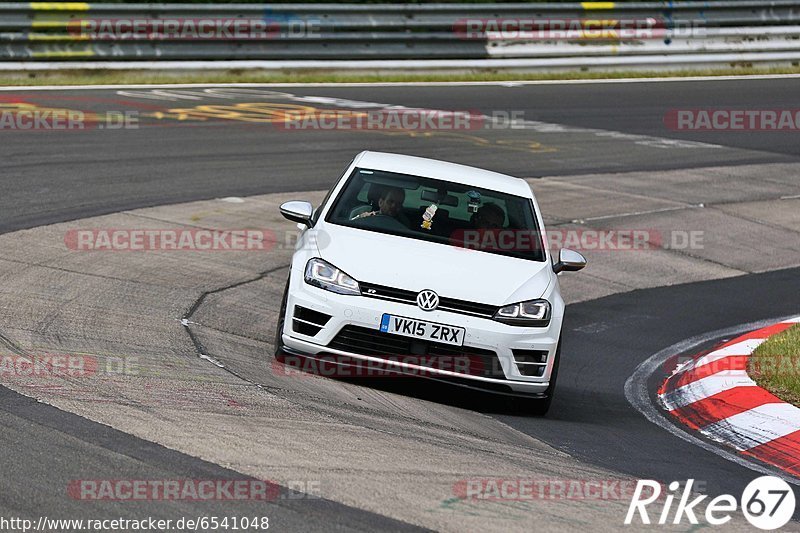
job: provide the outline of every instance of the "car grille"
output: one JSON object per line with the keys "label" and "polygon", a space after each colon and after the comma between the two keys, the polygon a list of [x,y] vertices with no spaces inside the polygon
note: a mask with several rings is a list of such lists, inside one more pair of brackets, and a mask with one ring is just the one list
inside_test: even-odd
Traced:
{"label": "car grille", "polygon": [[[450,298],[440,296],[438,309],[463,314],[485,318],[492,318],[498,309],[497,306],[471,302]],[[417,292],[408,290],[388,287],[379,285],[364,283],[360,283],[361,291],[363,296],[400,302],[416,306]]]}
{"label": "car grille", "polygon": [[470,347],[449,345],[407,337],[358,326],[349,325],[343,327],[333,340],[329,343],[328,347],[357,354],[409,363],[432,368],[497,379],[506,379],[495,351]]}

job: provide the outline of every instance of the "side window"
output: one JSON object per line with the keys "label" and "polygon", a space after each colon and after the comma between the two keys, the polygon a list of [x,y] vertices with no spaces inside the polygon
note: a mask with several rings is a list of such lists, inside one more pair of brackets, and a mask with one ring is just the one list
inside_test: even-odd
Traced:
{"label": "side window", "polygon": [[359,177],[353,177],[346,187],[336,207],[336,215],[350,219],[357,214],[372,210],[369,195],[371,185],[363,180]]}

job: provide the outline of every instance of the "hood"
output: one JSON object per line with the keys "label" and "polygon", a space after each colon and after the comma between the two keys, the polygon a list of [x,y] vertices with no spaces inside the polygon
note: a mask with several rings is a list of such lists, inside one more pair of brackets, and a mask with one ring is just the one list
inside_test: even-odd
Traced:
{"label": "hood", "polygon": [[540,298],[545,292],[551,280],[551,269],[548,261],[538,262],[441,244],[340,226],[326,224],[318,229],[317,241],[320,257],[337,267],[358,281],[414,291],[431,289],[441,296],[497,306]]}

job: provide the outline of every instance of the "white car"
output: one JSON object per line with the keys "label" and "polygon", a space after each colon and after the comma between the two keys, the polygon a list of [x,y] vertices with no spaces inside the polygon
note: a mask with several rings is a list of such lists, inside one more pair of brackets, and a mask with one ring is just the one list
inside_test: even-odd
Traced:
{"label": "white car", "polygon": [[532,412],[544,415],[553,396],[560,354],[560,338],[565,307],[559,288],[558,272],[580,270],[587,263],[580,253],[562,248],[556,261],[550,257],[540,210],[529,185],[524,180],[473,167],[403,155],[364,151],[355,158],[315,211],[309,202],[295,201],[282,204],[280,213],[303,229],[293,257],[277,327],[275,356],[330,361],[337,365],[390,369],[395,375],[415,375],[512,395],[532,397]]}

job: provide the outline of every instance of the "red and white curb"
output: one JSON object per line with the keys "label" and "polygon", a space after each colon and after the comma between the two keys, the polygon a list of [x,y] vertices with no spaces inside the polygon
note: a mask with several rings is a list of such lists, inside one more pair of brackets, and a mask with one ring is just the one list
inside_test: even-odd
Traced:
{"label": "red and white curb", "polygon": [[716,441],[732,446],[742,454],[756,458],[794,475],[800,476],[800,409],[781,400],[756,384],[748,375],[746,369],[749,356],[766,339],[800,322],[800,316],[765,327],[730,340],[710,352],[697,355],[687,362],[678,366],[657,392],[662,406],[681,423]]}

